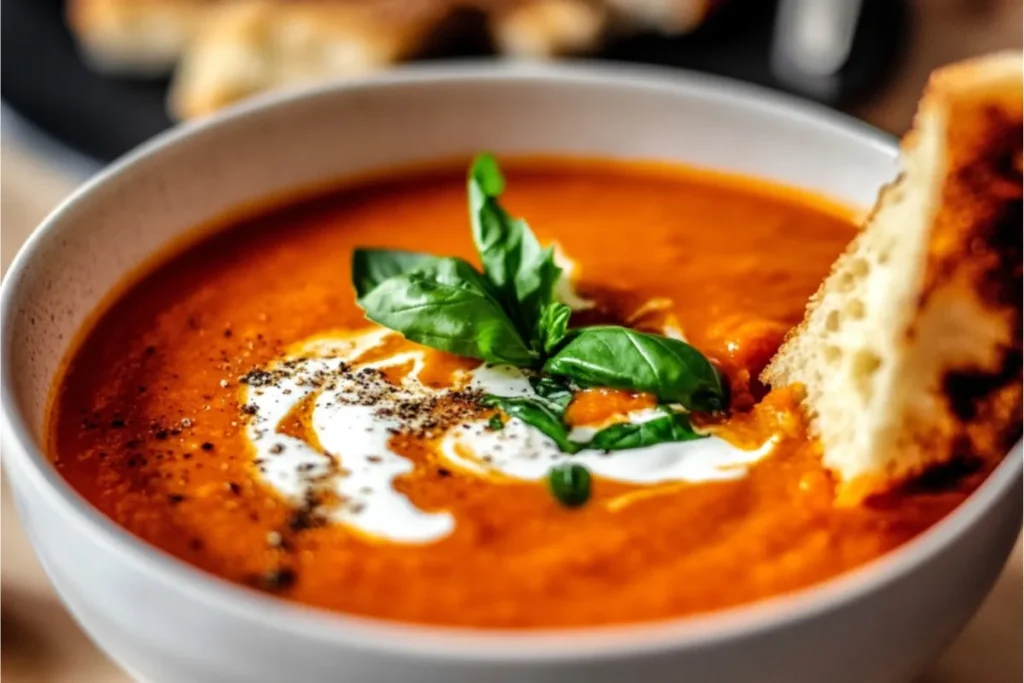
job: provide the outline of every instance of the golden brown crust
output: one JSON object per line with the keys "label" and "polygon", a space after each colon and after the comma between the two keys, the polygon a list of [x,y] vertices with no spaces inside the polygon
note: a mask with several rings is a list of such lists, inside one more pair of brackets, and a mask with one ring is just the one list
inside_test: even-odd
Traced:
{"label": "golden brown crust", "polygon": [[[1024,228],[1021,158],[1024,139],[1019,56],[997,61],[972,60],[937,72],[930,81],[923,104],[947,108],[946,173],[938,212],[933,219],[933,231],[923,283],[917,307],[924,312],[935,294],[955,282],[1006,331],[1005,342],[996,344],[994,358],[987,364],[952,365],[944,370],[941,386],[949,428],[942,438],[922,445],[937,453],[930,467],[955,460],[998,459],[1021,437],[1022,385],[1022,239]],[[916,319],[905,332],[910,342],[919,332]],[[993,89],[988,83],[1004,81],[1006,71],[1016,87],[1000,84]],[[923,473],[917,471],[904,473],[906,477]]]}
{"label": "golden brown crust", "polygon": [[[839,497],[853,503],[952,460],[1000,458],[1021,435],[1022,239],[1022,59],[1014,52],[947,67],[933,76],[923,97],[913,131],[901,143],[905,159],[915,168],[883,189],[863,231],[851,243],[809,303],[804,321],[790,333],[760,379],[774,387],[801,381],[809,386],[804,405],[813,431],[826,445],[824,460],[843,480]],[[845,310],[856,311],[854,322],[844,321]]]}
{"label": "golden brown crust", "polygon": [[[998,458],[1021,436],[1022,389],[1021,385],[1022,329],[1022,240],[1024,220],[1022,213],[1022,118],[1019,98],[1006,98],[980,108],[955,104],[951,107],[948,158],[951,179],[944,187],[940,211],[935,220],[935,234],[918,308],[926,307],[933,292],[951,280],[964,282],[1010,332],[1009,343],[1000,345],[995,363],[985,366],[950,367],[945,373],[943,386],[948,408],[956,426],[947,454],[949,458],[965,457]],[[911,326],[907,335],[914,335],[917,329]]]}

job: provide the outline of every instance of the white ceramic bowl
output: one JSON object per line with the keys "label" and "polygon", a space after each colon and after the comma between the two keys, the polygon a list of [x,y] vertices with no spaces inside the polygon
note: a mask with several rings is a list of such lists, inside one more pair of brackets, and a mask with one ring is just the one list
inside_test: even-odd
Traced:
{"label": "white ceramic bowl", "polygon": [[310,610],[221,581],[147,546],[94,510],[64,482],[40,452],[47,395],[68,343],[105,294],[168,242],[236,206],[348,175],[487,149],[503,154],[531,153],[660,159],[738,171],[804,187],[865,207],[896,170],[897,149],[889,138],[831,112],[725,80],[633,69],[445,66],[404,71],[359,83],[328,86],[280,98],[266,99],[157,138],[86,185],[49,217],[19,254],[2,289],[2,406],[4,462],[26,530],[57,590],[86,631],[126,670],[150,682],[411,681],[652,681],[796,683],[878,683],[908,680],[965,624],[996,579],[1021,524],[1021,449],[1019,444],[977,492],[949,517],[902,549],[845,576],[801,592],[703,617],[637,626],[569,631],[513,633],[419,627]]}

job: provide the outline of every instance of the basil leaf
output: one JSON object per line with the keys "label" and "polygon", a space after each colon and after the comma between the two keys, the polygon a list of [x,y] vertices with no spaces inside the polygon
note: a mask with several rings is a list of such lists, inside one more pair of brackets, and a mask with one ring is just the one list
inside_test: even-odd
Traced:
{"label": "basil leaf", "polygon": [[468,192],[473,236],[485,274],[498,292],[506,311],[515,322],[521,334],[537,352],[544,349],[546,338],[543,334],[542,316],[547,306],[555,301],[555,286],[561,275],[561,269],[555,264],[553,248],[543,249],[525,221],[510,216],[500,204],[498,200],[505,187],[505,181],[493,157],[488,154],[481,154],[473,161],[468,178]]}
{"label": "basil leaf", "polygon": [[558,379],[550,377],[532,377],[528,380],[535,392],[549,404],[555,407],[560,413],[564,413],[569,404],[572,400],[575,392],[569,383],[562,379]]}
{"label": "basil leaf", "polygon": [[501,195],[505,188],[505,181],[495,158],[490,153],[479,153],[473,161],[470,168],[470,177],[487,197],[496,197]]}
{"label": "basil leaf", "polygon": [[589,470],[580,463],[564,462],[551,468],[548,474],[548,482],[551,493],[559,502],[568,507],[577,507],[585,503],[589,500],[591,492],[591,478]]}
{"label": "basil leaf", "polygon": [[399,332],[412,341],[440,350],[497,364],[528,366],[537,361],[537,355],[529,349],[490,291],[482,276],[468,263],[458,258],[438,258],[412,271],[384,280],[359,301],[368,319]]}
{"label": "basil leaf", "polygon": [[546,305],[542,312],[539,326],[543,352],[549,354],[553,352],[568,334],[568,324],[571,314],[571,308],[565,304],[557,301]]}
{"label": "basil leaf", "polygon": [[705,438],[694,431],[686,414],[667,411],[665,415],[642,423],[623,423],[610,426],[596,433],[586,447],[610,451],[629,449],[669,442],[679,442]]}
{"label": "basil leaf", "polygon": [[362,298],[385,280],[440,260],[440,257],[423,253],[392,249],[358,248],[352,254],[352,280],[358,299]]}
{"label": "basil leaf", "polygon": [[490,395],[483,399],[484,405],[498,407],[509,416],[517,418],[540,431],[553,440],[561,451],[567,453],[574,453],[581,449],[581,445],[569,439],[569,430],[562,420],[562,411],[555,406],[548,404],[545,400],[534,397],[502,397]]}
{"label": "basil leaf", "polygon": [[705,411],[723,410],[727,407],[727,383],[719,371],[698,351],[686,343],[658,335],[642,333],[631,329],[611,326],[598,326],[575,330],[567,344],[544,365],[544,372],[569,378],[586,387],[592,386],[616,388],[652,393],[661,401],[681,404],[690,410]]}

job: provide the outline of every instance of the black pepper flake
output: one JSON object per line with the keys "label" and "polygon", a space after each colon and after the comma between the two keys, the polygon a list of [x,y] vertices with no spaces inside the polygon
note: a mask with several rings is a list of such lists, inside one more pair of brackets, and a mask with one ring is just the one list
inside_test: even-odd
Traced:
{"label": "black pepper flake", "polygon": [[266,588],[270,590],[280,590],[287,589],[295,583],[297,577],[293,569],[286,568],[275,568],[262,575],[259,582]]}
{"label": "black pepper flake", "polygon": [[298,532],[316,526],[316,520],[312,515],[310,510],[305,507],[294,512],[289,519],[288,524],[289,529],[294,532]]}
{"label": "black pepper flake", "polygon": [[223,335],[226,338],[231,338],[233,334],[232,329],[228,328],[224,330]]}
{"label": "black pepper flake", "polygon": [[120,429],[125,427],[126,425],[125,421],[121,419],[113,419],[110,423],[110,427],[116,429]]}
{"label": "black pepper flake", "polygon": [[269,372],[262,370],[253,370],[240,378],[238,382],[257,387],[267,386],[273,383],[274,378]]}
{"label": "black pepper flake", "polygon": [[183,495],[179,494],[169,494],[167,497],[168,503],[172,505],[176,505],[184,501],[187,498]]}
{"label": "black pepper flake", "polygon": [[144,351],[146,355],[154,355],[156,350],[154,345],[150,345],[146,347]]}
{"label": "black pepper flake", "polygon": [[214,445],[210,442],[205,442],[201,444],[201,446],[202,450],[207,451],[211,451],[214,449]]}
{"label": "black pepper flake", "polygon": [[255,404],[247,403],[241,406],[241,412],[247,415],[254,416],[258,413],[258,408]]}
{"label": "black pepper flake", "polygon": [[239,495],[241,491],[241,487],[238,483],[231,481],[233,482],[228,482],[228,488],[231,493],[235,495]]}
{"label": "black pepper flake", "polygon": [[436,470],[438,476],[444,478],[450,477],[452,474],[452,472],[446,468],[441,467]]}
{"label": "black pepper flake", "polygon": [[366,456],[366,460],[371,463],[377,464],[383,462],[383,458],[379,456],[373,455]]}
{"label": "black pepper flake", "polygon": [[165,440],[168,438],[169,434],[168,430],[164,429],[160,429],[155,431],[153,435],[155,439],[160,440]]}
{"label": "black pepper flake", "polygon": [[281,453],[285,450],[285,446],[281,443],[277,443],[272,445],[269,449],[269,453],[276,455]]}

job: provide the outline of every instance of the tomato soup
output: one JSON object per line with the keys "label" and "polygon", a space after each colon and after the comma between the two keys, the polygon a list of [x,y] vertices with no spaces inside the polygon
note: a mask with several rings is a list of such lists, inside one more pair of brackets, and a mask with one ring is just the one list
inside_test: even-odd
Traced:
{"label": "tomato soup", "polygon": [[[726,608],[812,585],[878,557],[925,530],[960,503],[985,475],[984,469],[944,471],[858,507],[838,507],[816,443],[807,436],[790,390],[768,392],[754,380],[856,229],[853,212],[807,194],[734,177],[643,164],[524,159],[508,166],[505,207],[528,221],[542,244],[555,246],[573,326],[612,323],[686,340],[714,362],[731,385],[731,412],[693,420],[703,439],[630,450],[585,449],[573,456],[593,473],[587,504],[570,507],[553,498],[542,474],[563,456],[538,432],[512,418],[494,425],[495,409],[480,406],[482,392],[529,390],[523,377],[473,360],[422,347],[367,321],[352,289],[352,254],[358,247],[388,247],[462,257],[478,265],[467,217],[464,169],[442,168],[373,179],[239,220],[170,257],[115,299],[83,335],[54,391],[48,450],[61,474],[95,507],[143,540],[207,572],[287,599],[342,612],[412,622],[494,628],[572,627],[672,618]],[[591,387],[574,395],[564,414],[574,430],[655,408],[650,395]]]}

